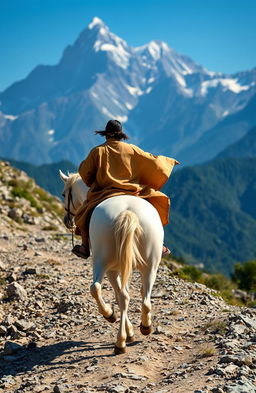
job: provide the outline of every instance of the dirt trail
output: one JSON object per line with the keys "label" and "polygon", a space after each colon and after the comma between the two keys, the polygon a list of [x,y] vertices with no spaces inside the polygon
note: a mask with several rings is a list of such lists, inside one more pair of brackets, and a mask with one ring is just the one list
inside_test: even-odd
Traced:
{"label": "dirt trail", "polygon": [[[3,234],[0,240],[0,248],[2,265],[1,277],[6,279],[5,285],[1,285],[2,296],[1,313],[2,327],[6,329],[6,334],[1,334],[2,348],[8,340],[22,346],[10,353],[2,352],[0,371],[2,378],[0,388],[5,392],[129,392],[167,392],[188,393],[198,391],[208,392],[222,382],[223,376],[207,375],[208,370],[217,366],[219,353],[209,327],[214,326],[214,320],[226,320],[228,314],[237,310],[225,304],[223,300],[213,295],[210,290],[199,284],[194,284],[170,277],[167,268],[161,264],[152,297],[154,330],[152,335],[147,337],[142,336],[139,331],[140,315],[140,278],[138,273],[134,272],[130,290],[131,300],[129,308],[129,315],[135,328],[136,341],[128,345],[127,354],[116,356],[112,353],[119,323],[109,324],[99,314],[94,300],[89,293],[92,275],[91,262],[77,258],[70,253],[70,243],[63,237],[53,236],[50,232],[34,232],[27,233]],[[17,282],[25,289],[27,296],[25,300],[20,298],[6,299],[6,286],[11,282]],[[104,296],[109,303],[114,303],[113,292],[106,279],[103,286]],[[202,328],[208,324],[208,331]]]}

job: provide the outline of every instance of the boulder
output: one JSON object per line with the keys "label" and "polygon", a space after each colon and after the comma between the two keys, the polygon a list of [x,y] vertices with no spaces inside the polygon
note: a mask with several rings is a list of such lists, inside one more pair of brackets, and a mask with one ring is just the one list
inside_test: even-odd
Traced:
{"label": "boulder", "polygon": [[12,282],[11,284],[7,286],[6,291],[7,294],[9,298],[17,298],[24,301],[25,300],[27,299],[27,293],[25,289],[19,284],[16,282]]}

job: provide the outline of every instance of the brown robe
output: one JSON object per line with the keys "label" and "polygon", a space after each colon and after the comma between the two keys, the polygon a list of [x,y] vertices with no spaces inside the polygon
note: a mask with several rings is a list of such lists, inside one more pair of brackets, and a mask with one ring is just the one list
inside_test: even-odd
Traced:
{"label": "brown robe", "polygon": [[[112,139],[108,139],[105,143],[92,149],[87,158],[80,164],[79,173],[86,185],[90,188],[87,195],[87,199],[76,213],[75,222],[78,228],[83,228],[88,230],[89,221],[93,210],[100,202],[110,197],[121,195],[132,195],[144,198],[150,202],[157,209],[163,225],[167,224],[168,220],[170,201],[166,195],[159,191],[168,179],[175,164],[175,160],[164,156],[155,156],[142,150],[136,146]],[[79,234],[79,229],[76,234]]]}

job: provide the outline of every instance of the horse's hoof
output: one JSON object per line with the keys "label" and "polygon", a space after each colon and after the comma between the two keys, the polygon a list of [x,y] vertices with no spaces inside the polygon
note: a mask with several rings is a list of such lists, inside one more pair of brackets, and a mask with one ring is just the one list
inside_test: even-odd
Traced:
{"label": "horse's hoof", "polygon": [[148,326],[149,327],[143,326],[141,323],[140,325],[140,330],[142,334],[146,336],[147,335],[149,335],[152,331],[152,325]]}
{"label": "horse's hoof", "polygon": [[113,313],[108,317],[104,316],[104,317],[108,322],[112,323],[116,322],[117,318],[117,316],[114,310]]}
{"label": "horse's hoof", "polygon": [[131,343],[135,341],[135,339],[134,335],[130,336],[127,336],[126,341],[126,343]]}
{"label": "horse's hoof", "polygon": [[115,347],[114,351],[115,355],[123,354],[126,353],[126,347],[120,348],[115,345]]}

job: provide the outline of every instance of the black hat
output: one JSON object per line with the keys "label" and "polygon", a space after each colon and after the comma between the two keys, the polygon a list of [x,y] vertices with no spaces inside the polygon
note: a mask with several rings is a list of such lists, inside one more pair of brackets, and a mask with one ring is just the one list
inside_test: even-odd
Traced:
{"label": "black hat", "polygon": [[109,120],[107,124],[106,123],[105,131],[112,133],[113,131],[113,133],[117,133],[122,132],[122,127],[121,123],[117,120]]}
{"label": "black hat", "polygon": [[101,134],[99,135],[103,136],[116,139],[119,140],[124,139],[128,139],[128,136],[123,132],[122,128],[122,124],[117,120],[109,120],[107,124],[106,125],[105,130],[101,131],[95,131],[96,134]]}

